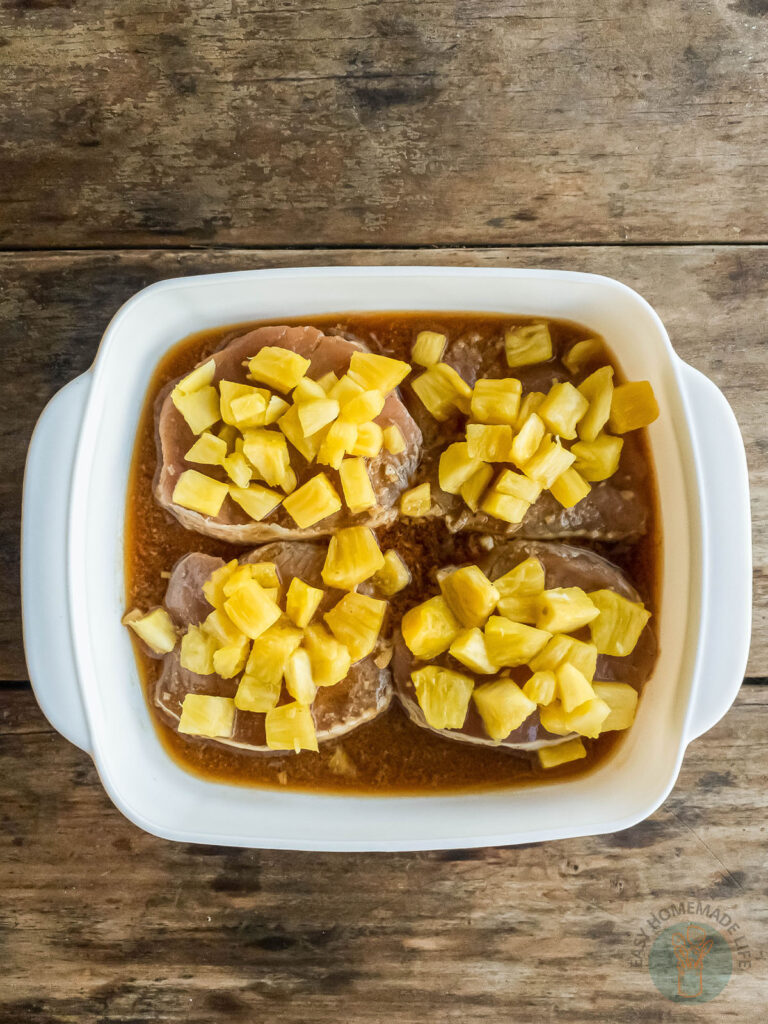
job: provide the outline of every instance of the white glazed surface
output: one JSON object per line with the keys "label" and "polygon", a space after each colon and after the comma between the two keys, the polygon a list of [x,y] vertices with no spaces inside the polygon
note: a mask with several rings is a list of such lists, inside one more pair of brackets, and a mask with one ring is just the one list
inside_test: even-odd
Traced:
{"label": "white glazed surface", "polygon": [[[608,278],[567,272],[425,268],[316,268],[227,274],[162,282],[139,293],[118,312],[106,332],[87,387],[57,396],[44,413],[37,430],[50,442],[73,427],[85,403],[71,486],[65,473],[58,485],[69,512],[56,535],[67,540],[66,574],[52,584],[57,600],[70,611],[53,626],[38,601],[45,563],[35,556],[35,541],[47,528],[34,514],[42,464],[41,441],[31,449],[25,484],[24,587],[25,641],[30,651],[45,641],[54,655],[59,679],[52,678],[51,659],[36,658],[30,669],[38,700],[57,728],[92,755],[104,785],[116,805],[140,827],[169,839],[254,847],[325,850],[407,850],[509,844],[620,830],[646,817],[663,801],[677,777],[685,745],[720,719],[733,701],[744,671],[749,638],[750,562],[747,476],[743,447],[731,410],[714,385],[676,357],[657,314],[635,292]],[[553,785],[452,796],[406,797],[355,797],[279,792],[207,782],[183,771],[163,751],[145,703],[129,638],[119,621],[124,610],[123,543],[124,501],[138,417],[154,367],[168,347],[191,332],[228,323],[335,312],[420,309],[481,311],[559,317],[579,321],[605,337],[628,378],[651,380],[663,414],[650,430],[658,481],[664,537],[659,661],[640,702],[637,720],[610,760],[589,775]],[[725,540],[712,526],[728,514]],[[67,694],[73,714],[67,722]]]}

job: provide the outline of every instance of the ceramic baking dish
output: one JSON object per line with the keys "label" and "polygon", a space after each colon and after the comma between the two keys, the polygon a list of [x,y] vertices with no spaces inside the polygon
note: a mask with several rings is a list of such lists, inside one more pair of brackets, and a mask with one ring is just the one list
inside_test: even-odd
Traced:
{"label": "ceramic baking dish", "polygon": [[[648,816],[661,804],[675,782],[687,743],[709,730],[731,706],[744,674],[750,631],[751,565],[748,483],[744,449],[734,415],[716,385],[677,357],[657,313],[636,293],[613,279],[580,273],[531,270],[409,267],[291,269],[222,274],[164,281],[141,291],[122,307],[107,328],[92,368],[59,391],[41,415],[28,454],[23,505],[23,601],[25,646],[32,685],[41,708],[56,729],[93,758],[104,786],[117,807],[142,829],[173,840],[252,847],[321,850],[409,850],[521,843],[622,830]],[[605,337],[629,379],[650,379],[663,413],[650,429],[659,487],[664,545],[659,661],[641,699],[636,722],[606,764],[581,778],[522,789],[422,797],[315,795],[211,783],[187,773],[170,759],[159,742],[143,695],[128,633],[120,623],[124,608],[123,553],[124,501],[138,418],[153,369],[164,351],[186,334],[223,324],[337,311],[458,310],[538,315],[576,320]]]}

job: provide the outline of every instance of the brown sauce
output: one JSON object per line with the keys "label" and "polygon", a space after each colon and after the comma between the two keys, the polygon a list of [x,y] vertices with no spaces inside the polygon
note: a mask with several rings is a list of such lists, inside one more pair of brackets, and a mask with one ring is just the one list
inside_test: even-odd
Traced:
{"label": "brown sauce", "polygon": [[[275,754],[240,752],[180,735],[160,718],[151,697],[162,663],[149,658],[135,643],[137,662],[153,721],[167,753],[185,769],[209,779],[239,784],[329,792],[380,794],[464,791],[537,784],[588,773],[611,756],[623,734],[614,732],[586,742],[588,757],[544,772],[530,755],[452,741],[417,727],[405,715],[395,699],[387,713],[338,740],[321,745],[319,753]],[[156,464],[154,401],[159,391],[227,341],[265,324],[311,325],[329,334],[348,334],[365,342],[373,349],[408,360],[413,339],[419,330],[437,330],[454,337],[471,330],[480,344],[498,338],[501,328],[530,318],[478,313],[392,313],[380,314],[339,314],[232,325],[190,335],[168,351],[155,370],[140,418],[127,496],[125,540],[126,608],[148,608],[163,603],[168,574],[179,558],[191,551],[201,551],[231,559],[249,549],[186,531],[171,515],[156,504],[151,493]],[[636,543],[585,543],[625,570],[654,615],[658,615],[661,542],[653,466],[645,430],[626,435],[623,457],[645,465],[643,498],[649,510],[649,532]],[[378,534],[382,549],[395,546],[412,552],[407,562],[420,569],[412,584],[392,606],[393,621],[398,621],[404,601],[408,607],[436,591],[432,573],[442,564],[466,550],[466,560],[472,560],[477,538],[468,534],[451,536],[445,527],[400,523]],[[581,338],[594,337],[594,332],[570,322],[550,320],[556,357]],[[610,362],[623,380],[616,358],[606,348],[588,369]]]}

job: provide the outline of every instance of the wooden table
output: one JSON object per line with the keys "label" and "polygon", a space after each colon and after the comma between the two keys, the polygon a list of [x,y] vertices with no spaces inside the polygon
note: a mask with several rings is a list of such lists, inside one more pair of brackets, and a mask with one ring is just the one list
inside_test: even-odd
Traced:
{"label": "wooden table", "polygon": [[[0,1024],[71,1022],[382,1021],[756,1021],[765,1017],[768,676],[768,433],[766,429],[768,257],[766,51],[768,16],[765,0],[659,0],[627,5],[604,0],[441,0],[350,4],[340,0],[141,0],[13,0],[0,11],[0,314],[2,466],[0,504]],[[217,270],[331,263],[544,266],[606,272],[637,288],[658,309],[681,356],[713,378],[737,410],[752,474],[755,553],[754,643],[745,685],[727,718],[691,746],[672,796],[650,820],[621,834],[518,848],[401,855],[308,855],[173,845],[141,833],[109,804],[89,759],[51,731],[25,682],[18,591],[19,504],[25,450],[34,421],[48,397],[89,365],[110,315],[138,288],[159,278]],[[724,992],[710,1003],[677,1005],[658,993],[648,973],[648,947],[655,929],[689,899],[736,921],[740,962]]]}

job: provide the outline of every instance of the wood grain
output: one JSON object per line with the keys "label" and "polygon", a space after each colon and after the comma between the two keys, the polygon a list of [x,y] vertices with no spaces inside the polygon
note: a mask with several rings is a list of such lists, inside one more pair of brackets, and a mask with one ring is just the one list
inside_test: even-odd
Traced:
{"label": "wood grain", "polygon": [[139,288],[159,278],[203,272],[259,267],[362,263],[503,266],[539,266],[593,271],[614,276],[636,288],[660,311],[679,354],[712,378],[723,390],[736,411],[746,443],[751,474],[755,551],[754,639],[748,674],[768,677],[768,433],[764,397],[768,389],[768,353],[764,327],[768,284],[768,247],[699,247],[601,247],[376,251],[342,250],[254,252],[249,251],[80,253],[0,255],[0,275],[5,285],[0,297],[0,323],[5,371],[0,381],[2,464],[0,491],[0,679],[26,678],[21,642],[18,585],[19,510],[23,464],[32,426],[47,399],[63,384],[89,366],[105,326],[120,304]]}
{"label": "wood grain", "polygon": [[260,246],[307,245],[539,244],[571,242],[760,241],[768,237],[768,215],[762,187],[768,143],[768,99],[763,85],[768,14],[764,0],[649,0],[642,4],[609,0],[483,0],[434,0],[416,5],[390,0],[352,4],[345,0],[189,0],[171,5],[157,0],[11,0],[0,7],[0,245],[8,248],[212,244]]}
{"label": "wood grain", "polygon": [[[0,715],[0,941],[3,953],[0,1024],[62,1024],[279,1020],[282,1024],[348,1021],[361,1024],[455,1020],[635,1024],[676,1020],[754,1022],[766,986],[765,842],[768,687],[744,687],[733,710],[709,735],[691,745],[673,795],[651,819],[623,833],[517,848],[387,855],[275,853],[172,844],[141,833],[111,806],[87,757],[51,731],[26,688],[4,690]],[[683,1009],[662,999],[649,978],[640,932],[658,912],[689,898],[720,908],[737,922],[751,952],[752,968],[737,969],[723,996],[708,1004]]]}

